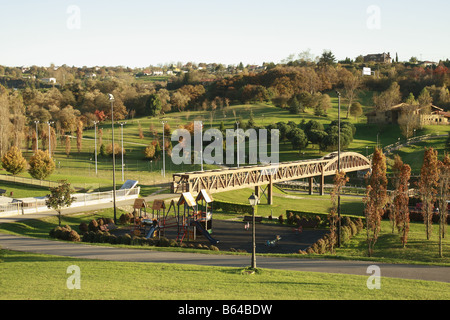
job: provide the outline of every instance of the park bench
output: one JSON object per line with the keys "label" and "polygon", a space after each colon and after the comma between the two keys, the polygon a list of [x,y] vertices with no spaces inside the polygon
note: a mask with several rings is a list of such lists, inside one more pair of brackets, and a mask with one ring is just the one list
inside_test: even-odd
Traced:
{"label": "park bench", "polygon": [[[251,222],[252,220],[252,216],[244,216],[244,217],[243,221],[246,222]],[[262,220],[262,216],[255,216],[255,222],[261,222]]]}

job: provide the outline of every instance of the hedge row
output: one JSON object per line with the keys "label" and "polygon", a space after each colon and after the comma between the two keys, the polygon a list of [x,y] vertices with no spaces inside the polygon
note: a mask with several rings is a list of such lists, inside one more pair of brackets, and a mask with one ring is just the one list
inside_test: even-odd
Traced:
{"label": "hedge row", "polygon": [[[345,243],[364,229],[364,224],[361,218],[359,217],[355,220],[350,217],[346,216],[342,219],[341,232],[341,243]],[[311,246],[305,250],[299,250],[298,253],[301,254],[324,254],[331,251],[331,247],[330,234],[328,233],[318,240]],[[334,247],[338,246],[335,242]]]}
{"label": "hedge row", "polygon": [[[252,206],[248,204],[240,204],[224,201],[218,200],[214,200],[214,204],[213,205],[215,209],[220,209],[224,211],[229,212],[247,214],[252,214]],[[256,207],[255,210],[257,210]]]}
{"label": "hedge row", "polygon": [[[328,214],[322,213],[317,213],[300,211],[290,210],[286,210],[286,218],[287,216],[286,222],[289,224],[293,224],[300,225],[307,228],[309,227],[314,228],[318,227],[321,228],[325,228],[329,227]],[[356,223],[360,218],[363,223],[366,218],[358,216],[352,216],[346,215],[341,219],[347,218]]]}

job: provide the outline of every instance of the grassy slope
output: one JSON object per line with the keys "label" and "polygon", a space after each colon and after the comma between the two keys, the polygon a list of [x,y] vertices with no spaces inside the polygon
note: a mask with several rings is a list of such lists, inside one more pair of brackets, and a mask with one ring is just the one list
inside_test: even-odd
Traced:
{"label": "grassy slope", "polygon": [[[366,285],[367,276],[340,275],[286,271],[264,270],[260,273],[251,275],[241,273],[243,269],[233,268],[141,263],[113,262],[81,260],[43,255],[21,253],[1,250],[0,279],[1,284],[0,299],[37,299],[41,300],[86,299],[124,299],[128,300],[141,299],[149,300],[186,299],[198,300],[219,299],[237,300],[258,299],[263,300],[278,299],[282,300],[337,299],[373,300],[378,299],[441,299],[448,300],[450,296],[450,285],[445,283],[383,278],[381,282],[381,290],[369,290]],[[72,265],[76,265],[80,268],[81,290],[68,290],[66,284],[68,277],[67,268]],[[25,276],[18,277],[18,272]]]}

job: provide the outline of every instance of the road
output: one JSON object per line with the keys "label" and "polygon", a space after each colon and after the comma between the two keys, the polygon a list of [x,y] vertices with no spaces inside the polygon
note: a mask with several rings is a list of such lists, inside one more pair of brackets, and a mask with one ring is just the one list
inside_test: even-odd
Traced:
{"label": "road", "polygon": [[[4,234],[0,234],[0,247],[9,250],[36,253],[85,259],[138,262],[169,263],[210,266],[218,266],[243,268],[250,265],[250,255],[225,255],[155,251],[98,246],[79,243],[72,243]],[[329,259],[304,259],[257,256],[257,266],[261,268],[313,272],[360,275],[369,277],[372,273],[367,271],[369,266],[376,265],[380,267],[381,277],[386,277],[435,281],[450,283],[450,267],[397,264],[391,264],[363,261],[348,261]],[[19,221],[25,219],[32,219],[42,217],[53,213],[41,213],[4,218],[0,218],[0,223]],[[162,194],[146,197],[147,202],[156,199],[167,199],[175,196],[171,194]],[[89,211],[104,208],[105,204],[86,207],[83,211]],[[64,214],[73,213],[82,208],[65,209]],[[134,200],[119,202],[118,205],[131,205]]]}

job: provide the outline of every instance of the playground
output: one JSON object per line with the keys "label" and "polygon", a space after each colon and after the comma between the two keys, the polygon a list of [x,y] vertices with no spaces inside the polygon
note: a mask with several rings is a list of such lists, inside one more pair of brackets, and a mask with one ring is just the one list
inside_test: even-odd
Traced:
{"label": "playground", "polygon": [[[145,237],[147,239],[164,237],[170,240],[176,240],[180,245],[190,247],[200,244],[208,246],[213,245],[221,251],[251,252],[252,246],[252,225],[251,216],[246,216],[241,219],[225,220],[213,219],[213,198],[206,190],[202,190],[195,198],[190,192],[181,193],[179,200],[172,200],[168,206],[163,200],[155,200],[151,206],[142,199],[136,199],[134,205],[134,223],[130,226],[114,231],[116,235],[128,233],[135,236]],[[327,230],[319,229],[304,229],[280,224],[275,221],[261,223],[261,219],[256,219],[255,230],[256,253],[278,253],[287,254],[296,253],[309,247],[319,239],[324,236]]]}

